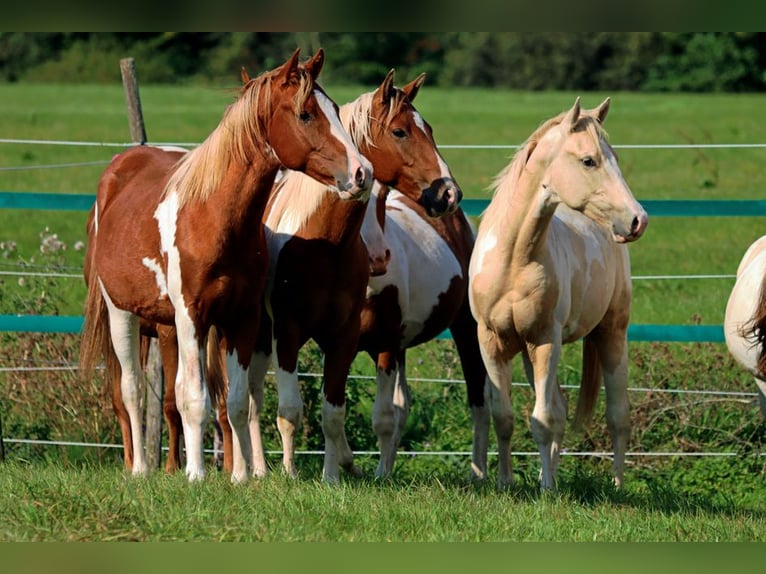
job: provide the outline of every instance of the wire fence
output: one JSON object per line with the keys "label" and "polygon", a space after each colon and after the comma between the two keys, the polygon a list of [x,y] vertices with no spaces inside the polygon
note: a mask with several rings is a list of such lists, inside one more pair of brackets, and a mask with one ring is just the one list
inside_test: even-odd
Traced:
{"label": "wire fence", "polygon": [[[631,387],[627,390],[632,393],[648,393],[678,395],[702,395],[722,397],[750,402],[758,399],[756,392]],[[129,148],[138,144],[130,142],[96,142],[80,141],[0,138],[0,144],[71,146],[110,148]],[[654,150],[663,149],[766,148],[766,143],[747,144],[639,144],[613,145],[617,149],[631,149]],[[66,271],[47,271],[33,265],[23,269],[0,269],[0,276],[30,276],[82,280],[82,268],[70,268]],[[43,440],[8,437],[0,437],[6,444],[22,444],[52,446],[121,449],[122,444],[112,444],[56,440]],[[729,457],[744,456],[739,452],[729,451],[711,452],[664,451],[660,452],[628,452],[627,457]],[[11,171],[89,167],[108,164],[110,160],[15,166],[0,166],[0,172]],[[731,279],[736,276],[729,274],[681,274],[675,275],[638,275],[631,277],[634,281],[657,280],[704,280]],[[22,373],[55,371],[76,372],[77,364],[60,364],[56,365],[16,365],[0,367],[0,373]],[[509,150],[519,149],[520,145],[492,144],[442,144],[440,149]],[[472,456],[470,451],[441,451],[398,451],[401,456]],[[562,449],[562,456],[611,458],[612,453],[597,451],[579,452]],[[464,381],[455,379],[419,378],[410,378],[410,382],[465,385]],[[147,145],[193,148],[200,142],[148,142]],[[513,451],[513,456],[540,456],[537,451]],[[298,455],[323,455],[324,451],[305,450],[294,453]],[[369,456],[378,456],[378,451],[354,451],[354,455]],[[373,380],[372,376],[349,375],[349,380]],[[322,377],[316,373],[299,373],[299,377]],[[528,382],[512,382],[513,386],[529,388]],[[281,450],[269,450],[266,454],[275,455],[282,454]],[[561,385],[567,389],[579,389],[574,385]],[[755,456],[766,457],[766,453],[755,453]],[[216,453],[215,449],[205,449],[209,453]],[[497,456],[497,451],[487,453],[491,456]]]}

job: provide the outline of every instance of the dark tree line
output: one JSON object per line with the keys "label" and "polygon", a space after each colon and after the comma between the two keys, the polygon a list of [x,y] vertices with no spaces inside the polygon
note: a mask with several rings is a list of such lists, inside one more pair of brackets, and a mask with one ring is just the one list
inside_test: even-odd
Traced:
{"label": "dark tree line", "polygon": [[434,85],[498,87],[528,90],[552,89],[723,92],[760,91],[766,86],[766,33],[742,32],[669,33],[659,32],[605,32],[599,33],[567,32],[401,32],[193,33],[189,32],[139,33],[28,33],[0,32],[0,82],[111,82],[119,80],[118,59],[128,56],[135,57],[142,83],[229,82],[235,77],[243,64],[254,74],[279,64],[298,46],[306,55],[322,45],[328,53],[323,79],[325,83],[376,85],[390,68],[396,68],[398,77],[408,78],[425,70]]}

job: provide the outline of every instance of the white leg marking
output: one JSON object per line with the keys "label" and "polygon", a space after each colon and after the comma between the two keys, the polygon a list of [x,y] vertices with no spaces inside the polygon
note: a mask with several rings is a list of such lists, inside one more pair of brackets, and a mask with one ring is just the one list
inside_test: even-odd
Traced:
{"label": "white leg marking", "polygon": [[140,390],[144,387],[141,383],[142,372],[139,359],[139,324],[138,317],[129,312],[117,308],[113,303],[99,280],[99,284],[108,310],[112,345],[121,367],[121,391],[123,403],[128,413],[130,421],[133,446],[133,463],[132,474],[137,475],[142,475],[148,472],[144,449],[145,442],[144,438],[141,395]]}
{"label": "white leg marking", "polygon": [[227,400],[227,409],[229,421],[232,429],[232,474],[231,479],[232,483],[245,483],[248,479],[248,462],[251,458],[251,442],[248,423],[249,413],[249,396],[248,373],[241,365],[236,350],[232,353],[227,353],[226,360],[226,366],[229,385]]}
{"label": "white leg marking", "polygon": [[324,480],[329,484],[339,484],[339,477],[340,443],[345,421],[345,405],[341,406],[334,406],[324,398],[322,408],[322,426],[325,438],[325,454],[323,472]]}
{"label": "white leg marking", "polygon": [[391,473],[395,455],[394,451],[396,447],[393,441],[395,423],[394,414],[395,373],[388,374],[378,367],[376,378],[377,382],[376,395],[374,403],[372,416],[373,430],[378,438],[380,451],[379,464],[375,473],[375,477],[385,477]]}
{"label": "white leg marking", "polygon": [[277,425],[281,436],[283,448],[283,466],[289,476],[296,477],[297,471],[294,458],[295,434],[300,426],[303,414],[303,403],[300,394],[297,372],[288,372],[276,366],[276,378],[278,393],[278,410]]}

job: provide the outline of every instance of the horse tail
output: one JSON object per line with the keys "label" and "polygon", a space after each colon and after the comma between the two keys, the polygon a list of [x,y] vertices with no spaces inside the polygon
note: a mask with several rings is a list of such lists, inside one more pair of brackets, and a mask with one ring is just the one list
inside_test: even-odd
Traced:
{"label": "horse tail", "polygon": [[104,380],[108,383],[112,381],[119,380],[121,372],[119,363],[112,347],[109,326],[109,315],[94,266],[91,266],[88,275],[88,289],[84,312],[84,320],[78,365],[81,380],[91,378],[97,362],[103,358],[106,371]]}
{"label": "horse tail", "polygon": [[592,416],[600,387],[601,375],[601,370],[597,348],[591,337],[587,336],[583,339],[582,368],[582,373],[579,396],[573,423],[574,429],[581,429],[588,424]]}
{"label": "horse tail", "polygon": [[220,349],[221,343],[220,335],[216,327],[211,327],[208,333],[206,351],[206,377],[209,395],[211,400],[211,404],[217,408],[220,401],[225,401],[228,390],[228,381],[226,375],[226,369],[223,356]]}
{"label": "horse tail", "polygon": [[756,369],[762,376],[766,377],[766,276],[763,277],[755,313],[745,327],[747,338],[752,341],[754,345],[758,347],[758,351]]}

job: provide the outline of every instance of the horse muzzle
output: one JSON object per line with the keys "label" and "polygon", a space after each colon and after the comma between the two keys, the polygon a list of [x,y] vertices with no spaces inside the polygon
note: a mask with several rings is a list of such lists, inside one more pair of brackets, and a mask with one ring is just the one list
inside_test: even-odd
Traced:
{"label": "horse muzzle", "polygon": [[458,208],[463,195],[462,191],[456,181],[450,178],[441,178],[436,180],[423,192],[420,202],[426,210],[430,217],[440,217],[454,213]]}
{"label": "horse muzzle", "polygon": [[615,240],[619,243],[626,243],[636,241],[642,236],[648,225],[648,214],[643,209],[633,217],[627,230],[623,233],[621,233],[615,228],[613,232]]}
{"label": "horse muzzle", "polygon": [[345,200],[352,199],[366,200],[369,196],[373,181],[373,174],[372,167],[368,160],[362,157],[354,170],[352,177],[344,185],[339,179],[336,185],[340,197]]}

